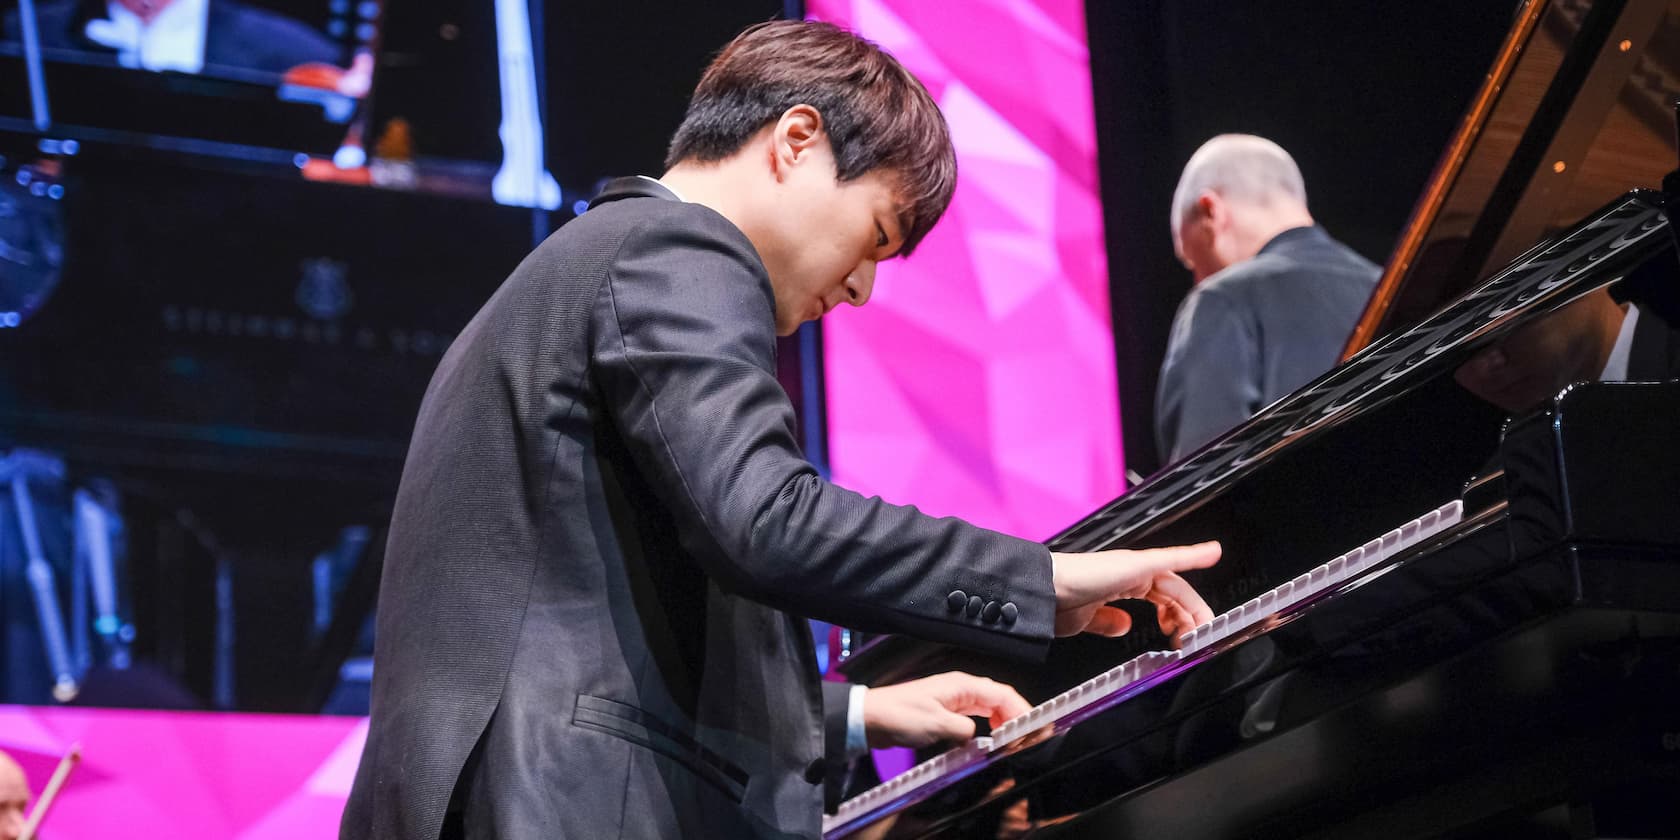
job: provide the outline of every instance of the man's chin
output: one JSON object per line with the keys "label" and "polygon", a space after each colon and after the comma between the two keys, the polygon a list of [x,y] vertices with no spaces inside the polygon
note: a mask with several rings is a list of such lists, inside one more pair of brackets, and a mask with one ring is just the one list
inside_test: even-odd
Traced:
{"label": "man's chin", "polygon": [[793,335],[805,323],[819,320],[824,313],[821,306],[803,314],[785,318],[777,317],[776,333],[780,337],[787,337]]}

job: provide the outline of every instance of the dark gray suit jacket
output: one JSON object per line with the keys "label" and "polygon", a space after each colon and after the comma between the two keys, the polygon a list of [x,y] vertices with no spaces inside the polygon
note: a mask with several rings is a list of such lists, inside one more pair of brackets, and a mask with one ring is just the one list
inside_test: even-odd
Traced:
{"label": "dark gray suit jacket", "polygon": [[[625,178],[527,257],[446,352],[421,405],[391,525],[380,596],[370,732],[340,833],[344,838],[436,838],[452,797],[466,836],[499,838],[810,837],[818,834],[825,768],[821,689],[809,630],[794,614],[1021,656],[1041,655],[1053,631],[1054,602],[1046,547],[857,495],[823,481],[798,451],[791,405],[774,377],[774,304],[766,272],[746,236],[713,210],[676,201],[654,182]],[[963,608],[954,590],[1019,607],[1014,622]]]}
{"label": "dark gray suit jacket", "polygon": [[1156,436],[1163,461],[1178,460],[1334,366],[1374,288],[1381,269],[1331,237],[1319,226],[1285,230],[1265,245],[1255,257],[1210,276],[1195,287],[1177,310],[1159,380],[1156,407]]}

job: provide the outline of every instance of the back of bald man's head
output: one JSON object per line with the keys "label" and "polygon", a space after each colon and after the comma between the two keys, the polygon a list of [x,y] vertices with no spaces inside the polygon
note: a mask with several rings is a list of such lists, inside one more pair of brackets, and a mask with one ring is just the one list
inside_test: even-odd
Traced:
{"label": "back of bald man's head", "polygon": [[1184,169],[1174,194],[1171,219],[1172,230],[1176,241],[1183,222],[1192,211],[1198,198],[1206,192],[1213,192],[1230,203],[1261,208],[1279,206],[1292,210],[1305,209],[1307,200],[1304,184],[1299,168],[1291,156],[1274,142],[1258,136],[1245,134],[1223,134],[1210,139],[1193,154]]}

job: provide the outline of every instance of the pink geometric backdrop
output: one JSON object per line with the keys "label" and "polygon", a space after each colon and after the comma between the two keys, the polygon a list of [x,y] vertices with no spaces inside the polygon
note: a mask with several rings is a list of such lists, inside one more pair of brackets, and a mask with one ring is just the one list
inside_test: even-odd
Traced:
{"label": "pink geometric backdrop", "polygon": [[73,743],[81,744],[83,759],[56,799],[40,834],[46,840],[111,840],[115,838],[192,838],[196,840],[289,840],[334,837],[366,735],[366,718],[0,706],[0,748],[24,766],[33,794],[42,792],[60,759]]}
{"label": "pink geometric backdrop", "polygon": [[911,258],[881,265],[872,299],[862,310],[843,306],[824,320],[830,462],[836,482],[855,490],[1032,539],[1045,539],[1122,492],[1123,468],[1083,0],[968,0],[960,4],[905,0],[808,0],[809,16],[852,28],[894,54],[930,89],[950,124],[959,164],[959,183],[951,209]]}

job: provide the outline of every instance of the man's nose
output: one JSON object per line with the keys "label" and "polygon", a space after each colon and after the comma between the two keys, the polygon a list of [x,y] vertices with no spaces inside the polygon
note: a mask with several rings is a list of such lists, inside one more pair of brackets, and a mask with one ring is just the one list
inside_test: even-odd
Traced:
{"label": "man's nose", "polygon": [[846,277],[845,288],[847,296],[847,302],[854,306],[862,306],[868,301],[872,293],[877,264],[874,260],[864,260]]}

